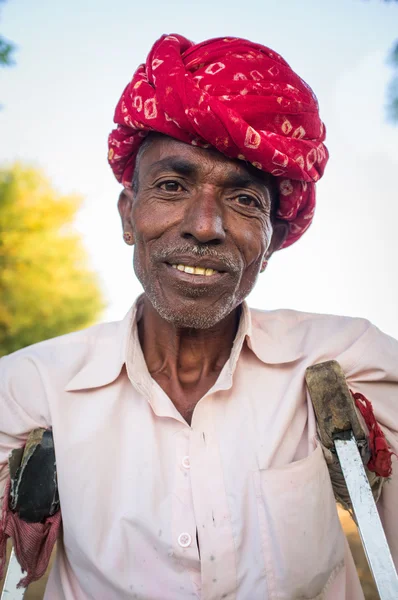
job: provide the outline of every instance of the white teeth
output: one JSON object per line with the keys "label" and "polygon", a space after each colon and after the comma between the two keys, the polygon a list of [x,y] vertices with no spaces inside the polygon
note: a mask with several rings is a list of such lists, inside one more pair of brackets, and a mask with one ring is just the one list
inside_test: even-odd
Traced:
{"label": "white teeth", "polygon": [[190,274],[210,276],[215,274],[219,271],[217,271],[211,268],[207,268],[191,266],[187,265],[179,264],[171,264],[172,268],[177,269],[180,271],[185,272]]}

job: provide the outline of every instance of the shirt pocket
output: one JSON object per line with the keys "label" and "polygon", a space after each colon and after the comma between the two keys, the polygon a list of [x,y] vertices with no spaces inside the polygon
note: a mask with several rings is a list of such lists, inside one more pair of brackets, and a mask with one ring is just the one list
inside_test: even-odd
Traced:
{"label": "shirt pocket", "polygon": [[344,535],[338,517],[331,483],[321,448],[319,444],[309,457],[277,469],[258,470],[254,472],[254,479],[262,544],[264,556],[269,600],[320,600],[326,598],[327,590],[344,565]]}

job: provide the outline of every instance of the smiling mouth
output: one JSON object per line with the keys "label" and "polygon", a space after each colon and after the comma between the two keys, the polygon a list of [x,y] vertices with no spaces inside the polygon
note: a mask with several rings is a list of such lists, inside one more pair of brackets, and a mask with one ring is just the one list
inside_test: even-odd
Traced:
{"label": "smiling mouth", "polygon": [[210,277],[223,272],[210,268],[206,268],[198,266],[187,265],[182,263],[174,264],[168,263],[173,269],[193,275],[196,275]]}

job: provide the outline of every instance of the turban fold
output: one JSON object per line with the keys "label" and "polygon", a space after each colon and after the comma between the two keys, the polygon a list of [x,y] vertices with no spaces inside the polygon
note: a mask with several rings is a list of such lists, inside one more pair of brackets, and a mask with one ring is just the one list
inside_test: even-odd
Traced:
{"label": "turban fold", "polygon": [[317,100],[310,87],[295,73],[281,56],[264,46],[242,39],[229,37],[212,39],[196,45],[180,35],[163,35],[154,45],[145,63],[139,66],[117,104],[114,119],[117,126],[110,134],[108,160],[117,180],[127,187],[131,187],[137,152],[142,141],[152,130],[193,145],[204,148],[213,147],[228,157],[245,161],[277,178],[279,197],[277,216],[289,223],[289,232],[283,247],[289,246],[302,235],[312,222],[315,206],[315,183],[322,175],[329,155],[324,145],[325,129],[320,119]]}

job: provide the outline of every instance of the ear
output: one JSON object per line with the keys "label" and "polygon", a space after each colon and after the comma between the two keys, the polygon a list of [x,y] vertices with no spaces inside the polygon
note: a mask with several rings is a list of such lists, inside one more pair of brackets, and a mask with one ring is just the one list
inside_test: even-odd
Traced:
{"label": "ear", "polygon": [[118,210],[121,218],[123,231],[123,235],[125,242],[129,245],[133,245],[135,242],[132,224],[132,207],[134,196],[132,189],[124,188],[122,192],[120,193],[118,201]]}

